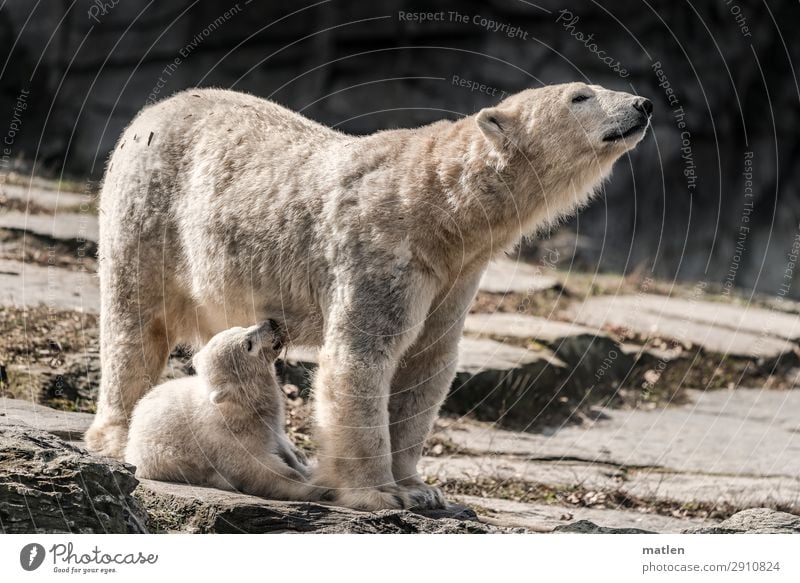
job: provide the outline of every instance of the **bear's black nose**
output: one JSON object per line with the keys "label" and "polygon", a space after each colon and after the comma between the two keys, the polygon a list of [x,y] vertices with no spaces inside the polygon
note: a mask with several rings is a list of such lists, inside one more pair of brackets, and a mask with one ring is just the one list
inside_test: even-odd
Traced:
{"label": "bear's black nose", "polygon": [[634,108],[643,114],[647,116],[651,116],[653,109],[653,104],[649,99],[643,98],[638,101],[634,104]]}

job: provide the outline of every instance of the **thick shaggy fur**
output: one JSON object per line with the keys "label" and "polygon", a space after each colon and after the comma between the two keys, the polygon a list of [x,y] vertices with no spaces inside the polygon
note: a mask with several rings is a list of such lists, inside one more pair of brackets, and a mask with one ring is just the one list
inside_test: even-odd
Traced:
{"label": "thick shaggy fur", "polygon": [[217,334],[194,358],[198,375],[167,382],[154,388],[138,402],[132,415],[125,460],[136,466],[136,477],[186,483],[236,490],[268,498],[305,500],[317,497],[317,490],[307,484],[308,470],[284,432],[283,396],[276,379],[273,365],[279,340],[270,328],[262,325],[247,329],[236,327]]}
{"label": "thick shaggy fur", "polygon": [[525,91],[457,122],[442,121],[419,129],[386,131],[363,137],[349,136],[320,125],[274,103],[245,94],[221,90],[189,90],[144,110],[123,134],[109,164],[101,197],[100,253],[102,378],[98,414],[86,440],[93,450],[119,457],[125,446],[128,419],[137,401],[157,378],[172,347],[180,341],[201,344],[222,329],[275,316],[286,322],[292,342],[322,346],[315,386],[320,455],[316,483],[334,490],[338,504],[365,509],[444,504],[441,493],[418,478],[416,467],[424,441],[455,372],[458,339],[480,275],[492,256],[512,246],[521,237],[585,204],[619,157],[642,139],[649,118],[641,98],[575,82]]}

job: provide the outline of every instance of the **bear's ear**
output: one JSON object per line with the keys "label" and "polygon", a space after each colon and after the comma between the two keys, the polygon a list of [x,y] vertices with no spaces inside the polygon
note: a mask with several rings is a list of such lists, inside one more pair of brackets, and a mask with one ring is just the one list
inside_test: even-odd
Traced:
{"label": "bear's ear", "polygon": [[508,114],[497,108],[485,108],[478,113],[476,118],[477,124],[484,136],[497,148],[501,148],[509,138],[512,120]]}

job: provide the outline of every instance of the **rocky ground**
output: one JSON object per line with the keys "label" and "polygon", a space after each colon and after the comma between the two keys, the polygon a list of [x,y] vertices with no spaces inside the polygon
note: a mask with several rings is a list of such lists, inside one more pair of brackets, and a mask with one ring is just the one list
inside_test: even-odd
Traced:
{"label": "rocky ground", "polygon": [[[99,372],[97,349],[96,210],[94,195],[60,191],[51,183],[8,180],[0,192],[0,392],[0,526],[1,530],[254,532],[601,532],[605,531],[692,532],[799,531],[800,502],[800,421],[791,413],[799,409],[800,306],[764,297],[746,300],[704,286],[558,271],[546,262],[531,264],[504,259],[490,266],[467,321],[456,379],[420,466],[429,481],[440,484],[460,506],[433,517],[403,511],[367,514],[319,505],[276,503],[238,494],[172,484],[136,481],[127,466],[91,456],[79,447],[94,408]],[[313,454],[308,387],[316,352],[298,346],[279,364],[287,398],[289,432],[298,444]],[[164,377],[192,374],[185,351],[174,352]]]}

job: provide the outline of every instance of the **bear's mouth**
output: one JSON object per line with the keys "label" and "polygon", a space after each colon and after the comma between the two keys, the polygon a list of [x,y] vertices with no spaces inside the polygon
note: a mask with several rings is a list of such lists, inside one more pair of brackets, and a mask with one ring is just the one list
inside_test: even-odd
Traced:
{"label": "bear's mouth", "polygon": [[613,142],[622,140],[646,129],[649,123],[649,120],[644,122],[640,122],[623,131],[616,129],[603,137],[603,142]]}

